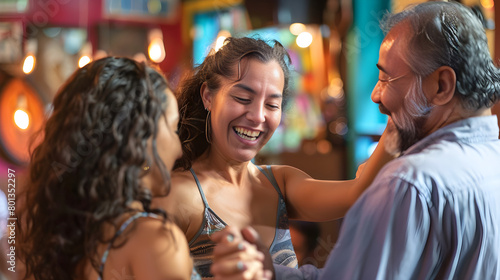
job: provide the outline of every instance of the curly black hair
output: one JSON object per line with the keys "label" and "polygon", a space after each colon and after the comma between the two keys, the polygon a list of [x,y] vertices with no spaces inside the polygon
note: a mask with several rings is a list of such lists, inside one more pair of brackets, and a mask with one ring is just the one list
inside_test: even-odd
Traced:
{"label": "curly black hair", "polygon": [[192,74],[182,81],[176,95],[178,100],[180,111],[179,130],[179,137],[182,143],[183,155],[175,164],[174,169],[186,170],[191,168],[193,162],[210,147],[205,134],[205,124],[208,112],[204,108],[203,102],[200,93],[201,86],[206,82],[208,89],[212,92],[216,92],[220,87],[220,77],[224,77],[234,79],[235,74],[233,68],[237,64],[244,58],[256,59],[265,63],[272,61],[276,61],[280,66],[283,71],[284,77],[283,103],[285,103],[290,94],[289,84],[290,72],[290,58],[285,48],[277,41],[267,42],[258,38],[244,37],[240,38],[230,37],[225,40],[223,47],[216,52],[212,51],[205,59],[201,65],[197,66]]}
{"label": "curly black hair", "polygon": [[[154,162],[158,166],[169,190],[170,174],[156,151],[156,138],[159,120],[166,110],[168,84],[162,74],[154,68],[127,58],[108,57],[95,61],[76,71],[61,88],[53,101],[53,112],[41,132],[43,140],[35,149],[31,155],[29,183],[26,188],[26,208],[21,213],[23,227],[19,229],[22,241],[21,254],[27,269],[26,277],[33,276],[37,279],[72,279],[79,274],[82,262],[88,259],[97,271],[100,260],[97,250],[99,244],[111,242],[105,236],[103,225],[109,223],[117,228],[116,219],[125,213],[131,213],[130,202],[139,200],[143,203],[145,211],[159,213],[166,219],[166,213],[160,210],[149,209],[152,196],[149,190],[141,186],[141,177],[145,174],[143,167]],[[152,157],[148,152],[147,141],[152,138]]]}

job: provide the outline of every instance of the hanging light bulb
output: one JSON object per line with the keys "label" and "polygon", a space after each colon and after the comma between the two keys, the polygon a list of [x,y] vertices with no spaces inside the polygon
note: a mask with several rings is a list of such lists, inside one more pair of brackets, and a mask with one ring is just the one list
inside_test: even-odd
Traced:
{"label": "hanging light bulb", "polygon": [[166,58],[166,54],[164,46],[163,37],[162,33],[160,29],[154,29],[149,32],[149,38],[148,55],[152,62],[158,63],[162,62]]}
{"label": "hanging light bulb", "polygon": [[37,50],[37,41],[34,39],[28,39],[25,46],[27,55],[26,56],[23,62],[23,71],[25,74],[29,74],[34,70],[36,63],[36,59],[35,54]]}
{"label": "hanging light bulb", "polygon": [[18,109],[14,114],[14,121],[17,126],[21,129],[25,130],[29,125],[29,116],[24,110],[20,109]]}
{"label": "hanging light bulb", "polygon": [[83,67],[92,61],[92,46],[90,42],[86,42],[82,47],[80,51],[80,57],[78,61],[78,67],[81,68]]}
{"label": "hanging light bulb", "polygon": [[83,56],[81,56],[78,62],[79,69],[80,68],[81,68],[85,66],[86,65],[91,62],[91,60],[89,56],[85,55]]}
{"label": "hanging light bulb", "polygon": [[16,105],[17,109],[14,114],[14,122],[16,126],[23,130],[27,129],[29,125],[30,121],[30,119],[26,109],[27,109],[28,105],[27,104],[27,99],[25,95],[22,94],[17,97],[17,103]]}
{"label": "hanging light bulb", "polygon": [[23,65],[23,72],[26,74],[30,74],[33,70],[35,66],[35,56],[32,54],[28,54],[24,60]]}
{"label": "hanging light bulb", "polygon": [[310,46],[313,40],[313,38],[311,34],[308,32],[306,31],[301,33],[297,36],[296,41],[297,45],[302,48],[306,48]]}
{"label": "hanging light bulb", "polygon": [[494,8],[494,1],[492,0],[480,0],[481,5],[486,9],[490,9]]}
{"label": "hanging light bulb", "polygon": [[294,35],[298,35],[306,30],[306,26],[304,24],[300,23],[292,23],[289,28],[290,32]]}
{"label": "hanging light bulb", "polygon": [[225,39],[231,36],[230,32],[225,30],[222,30],[218,33],[214,48],[216,52],[225,45]]}
{"label": "hanging light bulb", "polygon": [[165,50],[163,44],[163,40],[159,38],[154,38],[150,43],[148,49],[148,53],[149,57],[153,62],[158,63],[162,62],[165,58]]}

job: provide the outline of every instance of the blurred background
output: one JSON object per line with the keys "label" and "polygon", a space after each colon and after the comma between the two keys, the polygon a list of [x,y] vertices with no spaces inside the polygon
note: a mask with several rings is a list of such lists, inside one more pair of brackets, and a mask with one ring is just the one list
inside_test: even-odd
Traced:
{"label": "blurred background", "polygon": [[[29,146],[32,136],[41,126],[51,111],[51,102],[58,89],[73,71],[91,61],[107,55],[126,56],[158,65],[175,88],[183,75],[203,60],[210,49],[220,47],[224,38],[231,36],[249,36],[280,41],[290,53],[293,67],[292,96],[279,128],[255,161],[261,164],[288,164],[304,170],[314,178],[327,179],[352,179],[357,168],[372,152],[385,126],[386,118],[371,101],[370,94],[378,78],[377,64],[379,47],[384,35],[379,26],[380,19],[388,12],[397,12],[409,4],[425,1],[396,0],[141,0],[0,0],[0,190],[7,191],[7,168],[15,169],[19,188],[28,175],[24,173],[29,162]],[[296,248],[303,261],[321,266],[335,241],[341,221],[317,224],[295,223],[293,232]],[[495,15],[500,9],[493,0],[466,0],[460,2],[471,7],[482,20],[489,39],[491,53],[497,62],[500,55],[500,36],[495,28]],[[498,104],[493,110],[499,115],[500,108]]]}

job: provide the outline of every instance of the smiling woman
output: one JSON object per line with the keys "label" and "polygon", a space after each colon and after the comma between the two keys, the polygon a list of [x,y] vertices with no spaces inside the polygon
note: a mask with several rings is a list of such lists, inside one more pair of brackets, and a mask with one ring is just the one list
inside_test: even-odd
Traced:
{"label": "smiling woman", "polygon": [[287,218],[311,221],[326,221],[341,217],[369,184],[379,169],[390,157],[380,147],[374,152],[374,160],[370,160],[360,178],[348,181],[325,181],[315,180],[300,170],[289,166],[256,166],[251,161],[268,141],[280,123],[283,104],[289,94],[289,56],[279,42],[267,42],[251,38],[228,38],[225,45],[218,51],[208,55],[203,63],[195,69],[194,74],[182,83],[178,95],[180,110],[179,135],[183,147],[183,157],[177,161],[172,177],[172,190],[168,197],[155,199],[152,204],[166,209],[186,235],[197,270],[205,278],[212,277],[210,272],[214,243],[210,238],[211,234],[229,225],[241,227],[252,225],[257,231],[272,255],[274,263],[296,267],[297,261],[291,241]]}
{"label": "smiling woman", "polygon": [[[242,162],[251,160],[268,141],[280,123],[281,117],[281,110],[283,82],[283,72],[278,63],[274,61],[263,63],[256,59],[244,58],[236,67],[241,68],[241,72],[236,81],[226,78],[220,78],[223,85],[215,95],[215,90],[210,90],[205,82],[201,88],[201,97],[205,108],[211,112],[211,121],[213,145],[209,148]],[[232,70],[236,72],[237,68]]]}

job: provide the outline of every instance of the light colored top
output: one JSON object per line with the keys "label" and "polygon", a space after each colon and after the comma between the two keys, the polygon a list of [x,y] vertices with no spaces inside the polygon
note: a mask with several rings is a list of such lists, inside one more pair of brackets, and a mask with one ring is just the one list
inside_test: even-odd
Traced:
{"label": "light colored top", "polygon": [[[210,235],[225,228],[227,225],[210,207],[207,201],[199,181],[193,169],[190,169],[196,183],[205,207],[202,225],[197,233],[189,243],[189,245],[195,268],[203,278],[212,278],[210,271],[213,255],[213,250],[216,244],[211,240]],[[271,183],[278,193],[279,198],[276,219],[276,226],[274,238],[269,250],[275,264],[283,265],[288,267],[297,268],[298,264],[291,240],[288,218],[285,201],[283,196],[272,172],[270,166],[266,166],[266,170],[257,165],[257,167],[266,177]]]}
{"label": "light colored top", "polygon": [[330,254],[324,269],[319,270],[309,265],[294,271],[276,266],[277,279],[491,279],[500,279],[500,142],[496,115],[466,119],[449,125],[434,132],[408,149],[403,156],[387,164],[381,171],[373,183],[347,213],[336,246]]}

